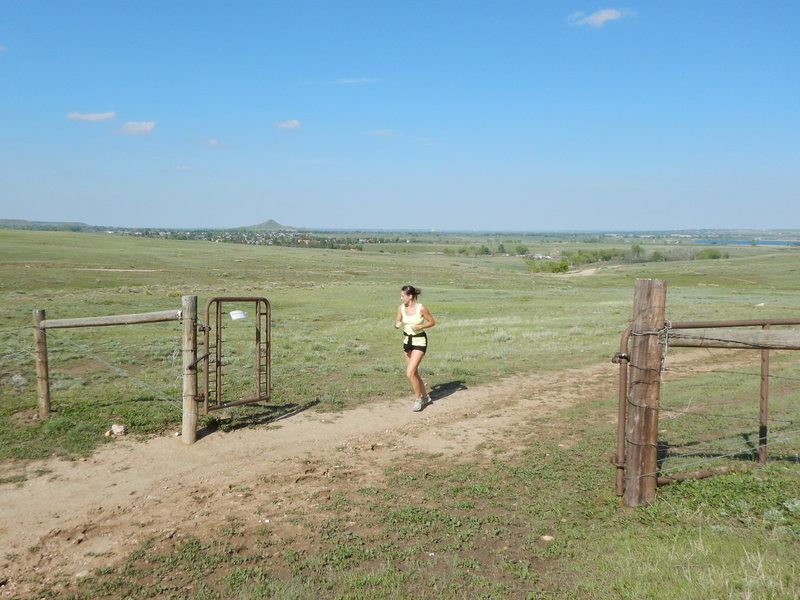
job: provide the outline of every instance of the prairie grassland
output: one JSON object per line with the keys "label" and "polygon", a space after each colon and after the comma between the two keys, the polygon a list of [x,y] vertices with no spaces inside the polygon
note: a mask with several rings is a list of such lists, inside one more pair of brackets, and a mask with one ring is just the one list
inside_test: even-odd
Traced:
{"label": "prairie grassland", "polygon": [[[49,319],[179,309],[181,295],[214,296],[266,296],[272,305],[273,405],[344,410],[371,400],[408,396],[397,334],[391,327],[400,285],[411,283],[424,289],[422,299],[438,320],[423,370],[429,385],[459,382],[471,387],[511,375],[586,366],[610,360],[631,317],[634,279],[657,278],[668,281],[667,318],[680,321],[797,316],[800,259],[797,248],[731,248],[731,259],[604,265],[587,276],[533,275],[521,257],[431,253],[430,245],[388,245],[356,252],[167,241],[89,234],[0,231],[0,460],[86,456],[107,439],[101,435],[112,420],[124,422],[132,433],[146,436],[178,427],[180,416],[180,324],[172,323],[49,331],[54,417],[43,423],[32,418],[36,405],[30,312],[45,308]],[[388,472],[385,486],[363,486],[331,498],[324,508],[313,554],[306,539],[280,538],[235,523],[185,542],[173,553],[164,553],[150,540],[124,564],[88,576],[66,598],[185,598],[187,584],[196,598],[441,598],[579,599],[800,598],[800,474],[797,437],[787,436],[769,467],[662,488],[657,506],[624,511],[613,493],[613,472],[604,457],[613,449],[615,398],[602,398],[563,410],[559,436],[522,419],[511,445],[522,450],[512,455],[496,447],[500,461],[479,458],[464,464],[442,465],[435,456],[421,456]],[[747,374],[690,374],[665,385],[665,400],[677,410],[716,393],[750,403],[753,421],[732,427],[726,415],[710,415],[702,422],[671,419],[665,427],[673,445],[691,445],[711,431],[715,441],[750,435],[759,410],[752,400],[756,365]],[[794,354],[784,353],[775,358],[773,408],[786,432],[795,430],[799,367]],[[226,330],[234,355],[246,346],[246,330],[232,323]],[[260,550],[244,555],[234,550],[245,536]],[[571,243],[554,239],[540,244],[542,250]],[[246,418],[250,408],[230,410],[233,419]],[[562,444],[563,427],[569,429],[570,445]],[[230,368],[250,368],[245,357]]]}

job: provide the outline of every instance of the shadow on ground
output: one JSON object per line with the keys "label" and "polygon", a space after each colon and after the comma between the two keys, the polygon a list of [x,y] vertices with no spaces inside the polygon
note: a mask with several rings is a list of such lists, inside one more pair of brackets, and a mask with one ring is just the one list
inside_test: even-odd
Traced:
{"label": "shadow on ground", "polygon": [[319,398],[304,404],[291,403],[280,405],[272,405],[260,406],[263,410],[250,414],[233,417],[229,414],[222,411],[216,414],[212,411],[210,421],[208,425],[198,430],[197,435],[198,439],[219,430],[230,431],[261,425],[267,425],[299,414],[320,403]]}
{"label": "shadow on ground", "polygon": [[429,391],[429,395],[432,401],[436,401],[441,400],[455,393],[456,392],[468,389],[463,380],[455,380],[450,382],[441,384],[437,384],[431,387]]}

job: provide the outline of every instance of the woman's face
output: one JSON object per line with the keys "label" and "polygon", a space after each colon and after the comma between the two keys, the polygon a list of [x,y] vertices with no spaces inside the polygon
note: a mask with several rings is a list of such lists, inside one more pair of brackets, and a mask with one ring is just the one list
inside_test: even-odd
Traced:
{"label": "woman's face", "polygon": [[406,293],[405,291],[401,290],[400,295],[401,302],[406,305],[409,301],[413,300],[413,296],[410,296],[412,295]]}

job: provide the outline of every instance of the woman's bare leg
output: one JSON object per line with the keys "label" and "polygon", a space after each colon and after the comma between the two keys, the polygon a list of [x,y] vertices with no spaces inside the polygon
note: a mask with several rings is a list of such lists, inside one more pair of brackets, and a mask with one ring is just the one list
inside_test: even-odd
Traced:
{"label": "woman's bare leg", "polygon": [[426,394],[424,383],[418,372],[419,365],[424,357],[425,353],[419,350],[412,350],[405,353],[406,362],[407,364],[406,375],[410,382],[416,398],[423,398]]}

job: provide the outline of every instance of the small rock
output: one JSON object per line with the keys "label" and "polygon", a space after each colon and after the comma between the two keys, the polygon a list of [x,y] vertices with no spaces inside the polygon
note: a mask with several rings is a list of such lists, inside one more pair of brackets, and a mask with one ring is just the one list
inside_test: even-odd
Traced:
{"label": "small rock", "polygon": [[11,378],[11,384],[15,387],[16,391],[20,391],[26,385],[27,381],[24,376],[18,374],[14,374]]}
{"label": "small rock", "polygon": [[553,536],[547,535],[542,535],[540,539],[546,542],[550,542],[554,540],[555,539]]}

